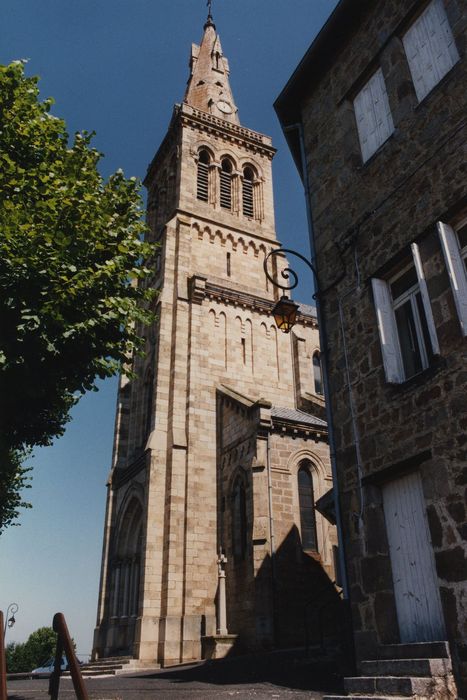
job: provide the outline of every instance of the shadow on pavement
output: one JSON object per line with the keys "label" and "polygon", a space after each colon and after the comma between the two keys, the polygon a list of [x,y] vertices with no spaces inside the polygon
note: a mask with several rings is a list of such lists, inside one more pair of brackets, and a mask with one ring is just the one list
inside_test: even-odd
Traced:
{"label": "shadow on pavement", "polygon": [[342,676],[338,664],[327,659],[319,660],[309,660],[303,653],[295,652],[274,652],[266,654],[255,654],[205,662],[194,667],[167,669],[145,675],[145,679],[162,677],[166,680],[178,683],[190,683],[195,682],[222,685],[232,685],[258,683],[267,683],[292,689],[311,690],[325,692],[339,692],[343,691]]}

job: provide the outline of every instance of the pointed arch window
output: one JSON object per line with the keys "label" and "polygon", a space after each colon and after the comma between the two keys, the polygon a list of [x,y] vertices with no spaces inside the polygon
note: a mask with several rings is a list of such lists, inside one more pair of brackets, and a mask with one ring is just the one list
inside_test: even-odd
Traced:
{"label": "pointed arch window", "polygon": [[246,496],[246,492],[244,482],[239,476],[234,483],[232,495],[232,543],[233,555],[235,559],[244,559],[246,554],[247,536]]}
{"label": "pointed arch window", "polygon": [[323,395],[323,391],[322,370],[320,352],[316,351],[313,355],[313,369],[314,385],[315,393],[319,395]]}
{"label": "pointed arch window", "polygon": [[309,462],[306,461],[301,463],[297,476],[298,482],[299,507],[300,511],[300,523],[302,546],[304,550],[317,551],[317,539],[314,500],[313,483]]}
{"label": "pointed arch window", "polygon": [[197,171],[197,199],[208,202],[209,196],[209,174],[210,156],[207,150],[204,149],[199,152]]}
{"label": "pointed arch window", "polygon": [[220,179],[220,204],[222,208],[232,210],[232,187],[233,169],[231,161],[225,157],[221,162]]}
{"label": "pointed arch window", "polygon": [[247,167],[243,170],[242,193],[243,215],[249,218],[254,218],[254,198],[253,191],[255,175],[251,167]]}

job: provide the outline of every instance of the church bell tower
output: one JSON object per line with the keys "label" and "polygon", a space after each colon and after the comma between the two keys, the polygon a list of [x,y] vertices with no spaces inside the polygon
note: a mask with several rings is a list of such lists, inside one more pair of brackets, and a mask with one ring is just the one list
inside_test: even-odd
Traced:
{"label": "church bell tower", "polygon": [[[262,268],[265,256],[280,245],[275,236],[271,164],[275,151],[269,137],[242,126],[229,81],[229,66],[210,12],[200,45],[191,45],[190,74],[183,102],[176,105],[165,137],[150,165],[144,183],[148,191],[147,216],[151,239],[158,243],[150,284],[158,290],[155,305],[156,322],[147,332],[146,354],[133,360],[134,379],[120,379],[112,470],[109,479],[98,617],[94,641],[94,658],[127,653],[143,662],[168,664],[202,658],[202,638],[216,633],[217,555],[221,547],[243,578],[251,575],[251,610],[258,606],[258,621],[247,619],[246,609],[239,614],[255,640],[272,640],[270,595],[254,593],[255,577],[271,552],[266,471],[268,425],[272,431],[271,405],[279,405],[292,412],[297,409],[298,393],[313,393],[311,351],[319,342],[314,310],[304,307],[299,317],[300,338],[277,333],[271,314],[278,292],[269,285]],[[229,550],[232,540],[227,512],[238,519],[239,507],[250,509],[241,524],[248,542],[242,555]],[[234,466],[245,483],[245,497],[234,506],[229,490],[234,487]],[[293,354],[307,356],[309,376],[302,372],[302,389],[297,390],[298,365],[292,361]],[[243,629],[230,602],[227,622],[234,632]],[[316,419],[307,432],[324,435],[324,422]],[[227,595],[233,595],[234,569],[227,571]],[[227,438],[235,427],[245,432]],[[225,452],[235,444],[235,457]],[[229,424],[230,411],[239,417]]]}

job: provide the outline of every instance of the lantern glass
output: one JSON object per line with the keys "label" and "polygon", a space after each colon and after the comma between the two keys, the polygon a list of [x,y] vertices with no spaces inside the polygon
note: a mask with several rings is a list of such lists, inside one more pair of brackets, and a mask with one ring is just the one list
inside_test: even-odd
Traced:
{"label": "lantern glass", "polygon": [[287,297],[283,296],[276,304],[272,311],[277,326],[283,333],[289,333],[292,328],[295,324],[298,310],[298,305]]}

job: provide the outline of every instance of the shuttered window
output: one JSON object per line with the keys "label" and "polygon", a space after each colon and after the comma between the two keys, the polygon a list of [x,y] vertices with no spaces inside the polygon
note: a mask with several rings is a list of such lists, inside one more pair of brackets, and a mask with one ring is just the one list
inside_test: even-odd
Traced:
{"label": "shuttered window", "polygon": [[207,151],[204,150],[199,153],[197,176],[197,199],[207,202],[209,197],[209,165],[210,159]]}
{"label": "shuttered window", "polygon": [[366,162],[394,131],[394,125],[391,113],[382,70],[378,69],[354,99],[354,108],[363,161]]}
{"label": "shuttered window", "polygon": [[253,187],[254,174],[251,168],[246,167],[243,172],[242,192],[243,210],[243,215],[249,218],[254,218],[254,212]]}
{"label": "shuttered window", "polygon": [[467,224],[458,228],[457,234],[451,226],[442,222],[438,222],[437,226],[452,290],[462,332],[463,336],[467,336],[467,228]]}
{"label": "shuttered window", "polygon": [[430,365],[434,356],[440,352],[429,296],[418,246],[412,243],[413,261],[388,282],[384,280],[372,279],[372,285],[386,380],[392,383],[400,383],[419,373]]}
{"label": "shuttered window", "polygon": [[403,38],[403,43],[418,99],[421,101],[445,75],[459,59],[459,56],[443,4],[443,0],[433,0],[412,25]]}
{"label": "shuttered window", "polygon": [[220,177],[220,204],[222,208],[231,210],[232,206],[232,164],[228,159],[224,159],[221,164]]}

